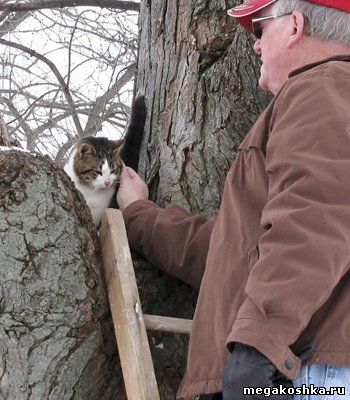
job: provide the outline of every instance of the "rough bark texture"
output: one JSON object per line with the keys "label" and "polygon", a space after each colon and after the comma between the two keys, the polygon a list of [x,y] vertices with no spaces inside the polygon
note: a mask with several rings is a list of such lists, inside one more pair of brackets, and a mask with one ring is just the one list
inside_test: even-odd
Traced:
{"label": "rough bark texture", "polygon": [[[151,198],[163,207],[171,202],[177,203],[195,214],[216,215],[219,206],[225,177],[236,154],[238,146],[261,111],[269,100],[269,96],[258,89],[259,63],[252,51],[252,39],[227,16],[226,11],[241,1],[209,0],[180,0],[176,1],[162,0],[145,0],[141,3],[140,20],[140,44],[136,93],[146,95],[148,112],[146,124],[146,137],[143,144],[139,169],[140,173],[149,184]],[[145,263],[135,261],[143,310],[149,313],[183,317],[192,317],[197,294],[185,285],[168,277]],[[186,363],[187,337],[179,335],[164,335],[149,333],[162,399],[173,399]]]}
{"label": "rough bark texture", "polygon": [[0,151],[0,356],[0,398],[12,400],[59,400],[68,399],[95,400],[125,399],[123,385],[116,353],[116,349],[104,284],[102,277],[96,230],[92,223],[91,216],[82,197],[74,188],[73,184],[65,174],[47,158],[19,151]]}
{"label": "rough bark texture", "polygon": [[268,96],[258,89],[259,63],[252,50],[252,40],[227,14],[227,9],[234,6],[238,1],[209,0],[175,1],[158,0],[143,2],[141,8],[141,30],[137,90],[146,94],[149,115],[145,147],[146,153],[140,168],[150,185],[152,197],[162,206],[174,201],[197,213],[215,215],[219,206],[224,178],[235,156],[239,144],[268,100]]}

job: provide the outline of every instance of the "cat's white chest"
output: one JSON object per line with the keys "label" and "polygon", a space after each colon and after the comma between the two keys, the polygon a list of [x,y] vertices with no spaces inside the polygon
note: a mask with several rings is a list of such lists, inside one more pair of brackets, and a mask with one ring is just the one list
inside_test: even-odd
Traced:
{"label": "cat's white chest", "polygon": [[78,184],[77,187],[83,194],[87,204],[90,208],[95,225],[99,225],[101,221],[106,208],[109,206],[113,196],[115,192],[115,187],[113,186],[108,189],[104,190],[97,191],[84,186]]}

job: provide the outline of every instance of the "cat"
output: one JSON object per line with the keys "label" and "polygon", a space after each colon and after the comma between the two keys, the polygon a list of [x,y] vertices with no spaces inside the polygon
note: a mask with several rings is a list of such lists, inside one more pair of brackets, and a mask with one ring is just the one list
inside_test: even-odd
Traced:
{"label": "cat", "polygon": [[104,137],[94,137],[92,136],[84,137],[77,142],[67,162],[63,168],[73,181],[76,187],[83,195],[92,214],[93,221],[96,227],[100,225],[105,209],[111,206],[116,206],[115,196],[122,170],[122,162],[137,171],[138,165],[140,148],[142,141],[146,115],[145,100],[144,95],[136,98],[131,108],[131,114],[129,124],[127,130],[123,139],[117,140],[110,140]]}

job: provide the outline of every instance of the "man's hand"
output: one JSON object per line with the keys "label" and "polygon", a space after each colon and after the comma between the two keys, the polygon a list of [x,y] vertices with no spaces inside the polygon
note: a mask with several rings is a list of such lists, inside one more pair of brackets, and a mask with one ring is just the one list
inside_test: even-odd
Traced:
{"label": "man's hand", "polygon": [[123,210],[129,205],[137,200],[147,200],[149,195],[148,189],[145,183],[135,171],[131,168],[124,165],[120,178],[120,182],[119,187],[117,193],[117,201],[120,209]]}
{"label": "man's hand", "polygon": [[[287,378],[278,371],[271,361],[253,347],[238,343],[235,345],[233,353],[225,370],[223,378],[223,400],[259,400],[266,399],[266,393],[262,392],[260,395],[256,394],[243,394],[243,388],[272,388],[281,386],[287,388],[293,387],[292,381]],[[270,396],[271,400],[291,400],[292,396],[287,394],[283,395],[276,395]]]}

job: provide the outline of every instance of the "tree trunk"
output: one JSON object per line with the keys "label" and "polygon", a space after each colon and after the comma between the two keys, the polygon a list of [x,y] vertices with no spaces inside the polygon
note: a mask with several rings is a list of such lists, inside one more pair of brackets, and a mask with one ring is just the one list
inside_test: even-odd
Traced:
{"label": "tree trunk", "polygon": [[11,400],[78,400],[125,399],[123,384],[116,353],[116,348],[104,283],[102,278],[97,235],[88,209],[83,199],[67,176],[47,158],[16,150],[0,151],[0,310],[0,398]]}
{"label": "tree trunk", "polygon": [[137,86],[137,90],[146,94],[148,102],[148,119],[145,157],[141,161],[141,171],[151,186],[151,196],[162,206],[174,201],[196,213],[215,215],[219,206],[224,178],[235,156],[239,144],[269,99],[268,95],[258,89],[259,63],[252,50],[252,40],[227,14],[227,9],[235,5],[234,1],[228,2],[220,0],[193,0],[191,4],[185,0],[174,2],[163,0],[142,3],[141,9],[141,34]]}
{"label": "tree trunk", "polygon": [[[140,44],[136,93],[146,95],[147,107],[146,135],[141,153],[139,171],[149,185],[151,198],[162,206],[177,203],[195,214],[215,215],[219,207],[225,177],[234,159],[239,145],[258,115],[269,101],[269,96],[258,89],[259,63],[252,50],[252,39],[227,14],[227,9],[241,2],[216,0],[182,0],[176,1],[158,0],[146,1],[141,3],[140,18]],[[141,298],[145,312],[149,313],[192,318],[196,294],[185,285],[166,276],[146,264],[140,265],[136,262]],[[186,363],[187,338],[180,335],[155,335],[150,332],[150,340],[162,399],[173,399]]]}
{"label": "tree trunk", "polygon": [[0,146],[9,146],[10,144],[10,139],[9,139],[5,123],[1,115],[0,116]]}
{"label": "tree trunk", "polygon": [[0,116],[0,146],[8,147],[13,146],[20,148],[22,148],[21,144],[20,143],[17,139],[14,139],[9,137],[5,122],[4,121],[1,115]]}

